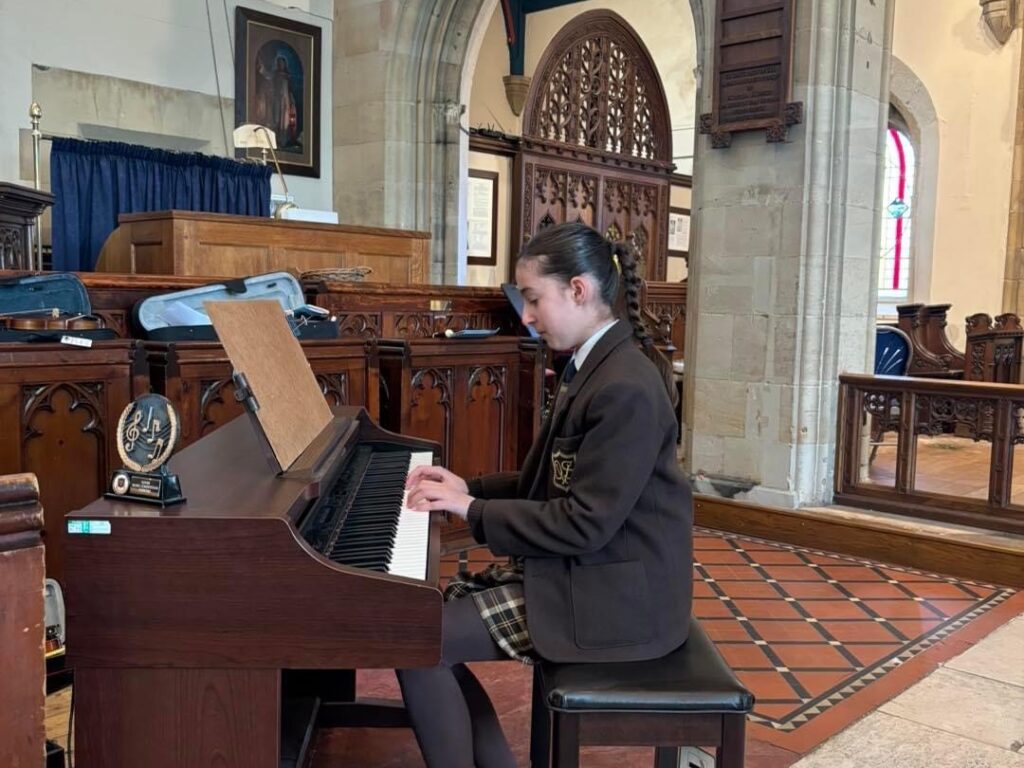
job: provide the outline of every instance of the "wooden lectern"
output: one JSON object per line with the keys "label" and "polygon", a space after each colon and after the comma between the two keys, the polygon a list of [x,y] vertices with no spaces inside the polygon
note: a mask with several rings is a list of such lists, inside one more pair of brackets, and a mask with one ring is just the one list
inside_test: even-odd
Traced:
{"label": "wooden lectern", "polygon": [[279,220],[275,219],[172,210],[168,211],[120,215],[118,227],[104,243],[95,270],[102,272],[159,274],[190,276],[243,276],[279,271],[303,272],[322,268],[366,266],[373,269],[370,279],[376,282],[403,284],[422,284],[429,281],[429,233],[424,232]]}

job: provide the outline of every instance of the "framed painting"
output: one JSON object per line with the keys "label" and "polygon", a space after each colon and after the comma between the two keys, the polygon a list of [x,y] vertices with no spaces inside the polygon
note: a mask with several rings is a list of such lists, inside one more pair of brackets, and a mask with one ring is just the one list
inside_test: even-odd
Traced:
{"label": "framed painting", "polygon": [[[236,11],[235,107],[235,126],[250,123],[262,124],[275,132],[277,146],[276,153],[283,173],[320,178],[320,160],[321,28],[237,6]],[[236,156],[260,158],[261,149],[236,149]]]}
{"label": "framed painting", "polygon": [[497,266],[497,249],[498,173],[484,170],[470,169],[468,174],[467,227],[467,264],[473,266]]}

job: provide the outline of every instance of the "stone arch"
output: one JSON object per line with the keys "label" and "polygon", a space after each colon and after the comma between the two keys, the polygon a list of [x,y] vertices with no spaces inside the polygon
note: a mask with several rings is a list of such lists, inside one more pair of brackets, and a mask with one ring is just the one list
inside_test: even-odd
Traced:
{"label": "stone arch", "polygon": [[890,69],[890,103],[905,120],[917,154],[914,225],[911,247],[912,270],[909,302],[927,302],[931,299],[930,292],[936,209],[939,156],[939,127],[937,113],[926,86],[904,62],[892,54]]}

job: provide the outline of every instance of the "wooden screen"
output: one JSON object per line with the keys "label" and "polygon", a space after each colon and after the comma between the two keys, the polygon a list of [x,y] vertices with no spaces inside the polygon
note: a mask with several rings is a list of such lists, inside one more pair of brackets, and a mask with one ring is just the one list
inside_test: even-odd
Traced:
{"label": "wooden screen", "polygon": [[649,280],[665,280],[672,147],[668,108],[660,78],[642,41],[623,19],[612,12],[600,10],[581,14],[563,28],[545,51],[531,85],[524,114],[522,150],[515,159],[513,229],[520,234],[513,247],[517,249],[535,233],[553,224],[579,220],[594,227],[613,240],[633,239],[641,254],[643,276]]}

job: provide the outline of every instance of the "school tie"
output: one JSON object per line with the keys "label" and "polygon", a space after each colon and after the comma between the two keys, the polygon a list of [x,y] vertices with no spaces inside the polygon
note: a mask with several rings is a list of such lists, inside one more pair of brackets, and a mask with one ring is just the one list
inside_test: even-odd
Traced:
{"label": "school tie", "polygon": [[575,363],[575,359],[571,359],[563,373],[563,384],[568,385],[572,380],[576,374],[578,369]]}

